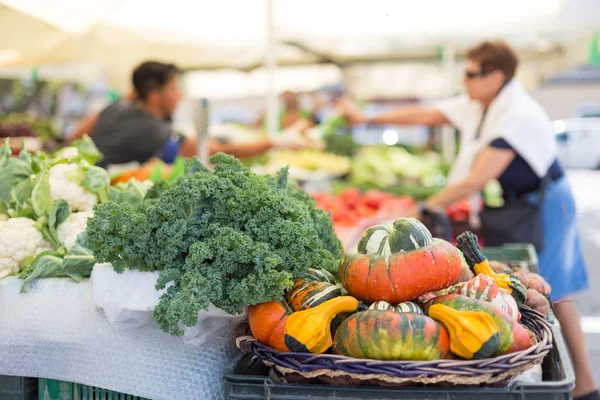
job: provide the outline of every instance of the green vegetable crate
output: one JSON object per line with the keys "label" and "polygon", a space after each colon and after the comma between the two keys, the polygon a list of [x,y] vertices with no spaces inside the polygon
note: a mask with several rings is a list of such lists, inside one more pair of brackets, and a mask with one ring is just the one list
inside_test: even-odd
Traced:
{"label": "green vegetable crate", "polygon": [[0,376],[0,400],[33,400],[37,399],[38,389],[38,378],[28,378],[9,376]]}
{"label": "green vegetable crate", "polygon": [[505,387],[494,388],[484,387],[464,388],[430,387],[425,386],[397,388],[381,387],[361,387],[351,386],[347,387],[319,384],[298,384],[280,383],[270,375],[270,368],[250,354],[237,356],[224,378],[225,400],[362,400],[366,399],[381,400],[411,399],[416,400],[445,400],[450,399],[473,400],[566,400],[572,398],[572,392],[575,382],[574,372],[559,328],[553,324],[553,348],[543,362],[542,367],[543,373],[542,382],[534,383],[516,382]]}
{"label": "green vegetable crate", "polygon": [[99,388],[61,381],[46,379],[39,379],[39,383],[38,400],[150,400],[141,397],[125,394]]}
{"label": "green vegetable crate", "polygon": [[538,257],[535,247],[531,244],[504,244],[506,245],[496,247],[486,246],[481,250],[488,259],[506,263],[517,264],[522,264],[528,267],[530,272],[537,273],[539,274]]}
{"label": "green vegetable crate", "polygon": [[18,377],[8,376],[0,376],[0,400],[107,400],[150,400],[144,398],[116,392],[99,388],[56,380]]}

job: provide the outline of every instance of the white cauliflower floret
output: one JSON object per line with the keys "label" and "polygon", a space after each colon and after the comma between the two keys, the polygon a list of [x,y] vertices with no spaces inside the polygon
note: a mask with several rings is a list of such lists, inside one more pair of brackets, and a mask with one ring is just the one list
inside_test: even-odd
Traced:
{"label": "white cauliflower floret", "polygon": [[72,211],[86,211],[90,210],[98,203],[98,199],[97,195],[89,191],[69,180],[67,175],[76,171],[80,167],[76,164],[57,164],[50,169],[49,181],[50,185],[50,193],[53,200],[63,199],[69,203]]}
{"label": "white cauliflower floret", "polygon": [[69,215],[65,221],[58,226],[57,231],[58,237],[61,243],[69,250],[74,246],[78,235],[86,230],[87,218],[93,217],[93,211],[81,211]]}
{"label": "white cauliflower floret", "polygon": [[67,146],[69,147],[65,147],[58,151],[55,155],[55,159],[62,159],[70,161],[74,160],[75,158],[79,156],[79,151],[76,147],[72,146]]}
{"label": "white cauliflower floret", "polygon": [[20,270],[20,265],[27,257],[36,255],[45,250],[50,250],[50,246],[44,239],[42,235],[34,226],[35,221],[27,218],[11,218],[6,221],[0,222],[0,278],[13,274],[17,274]]}

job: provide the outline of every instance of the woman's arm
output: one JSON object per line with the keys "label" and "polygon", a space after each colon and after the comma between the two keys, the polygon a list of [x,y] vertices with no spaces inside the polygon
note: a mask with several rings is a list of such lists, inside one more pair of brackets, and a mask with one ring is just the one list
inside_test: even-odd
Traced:
{"label": "woman's arm", "polygon": [[385,112],[374,118],[367,118],[362,111],[355,106],[350,100],[344,99],[337,104],[341,110],[349,119],[352,124],[361,124],[369,122],[381,125],[385,124],[406,125],[415,125],[440,126],[451,123],[440,110],[433,108],[429,108],[418,106],[413,106],[396,109]]}
{"label": "woman's arm", "polygon": [[416,106],[412,106],[393,110],[383,113],[373,118],[367,120],[367,122],[371,122],[380,125],[388,124],[403,125],[423,125],[432,127],[445,125],[450,123],[441,111],[433,108],[428,108]]}
{"label": "woman's arm", "polygon": [[499,177],[505,171],[516,155],[513,150],[488,147],[482,151],[482,152],[475,162],[468,177],[461,181],[447,187],[443,190],[425,201],[425,207],[432,210],[443,208],[476,192],[481,191],[488,182]]}
{"label": "woman's arm", "polygon": [[99,114],[94,114],[87,117],[76,127],[68,141],[70,142],[79,139],[85,135],[83,134],[88,134],[88,136],[92,136],[96,123],[97,123]]}

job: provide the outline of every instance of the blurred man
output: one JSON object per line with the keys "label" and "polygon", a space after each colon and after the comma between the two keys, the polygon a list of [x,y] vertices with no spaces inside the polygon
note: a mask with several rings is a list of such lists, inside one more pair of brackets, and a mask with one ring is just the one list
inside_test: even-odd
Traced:
{"label": "blurred man", "polygon": [[[100,151],[104,154],[104,158],[99,164],[104,167],[113,164],[122,164],[132,162],[144,163],[154,157],[168,153],[181,155],[187,157],[196,155],[197,143],[194,138],[189,138],[172,130],[169,121],[183,95],[179,83],[179,72],[176,65],[150,61],[138,65],[133,72],[132,81],[135,92],[125,101],[112,104],[99,113],[86,118],[75,130],[71,139],[76,139],[87,133],[93,140]],[[224,152],[241,158],[257,155],[267,151],[274,147],[294,147],[294,143],[286,142],[274,143],[269,140],[260,140],[254,143],[234,144],[223,144],[211,139],[209,143],[209,153]]]}

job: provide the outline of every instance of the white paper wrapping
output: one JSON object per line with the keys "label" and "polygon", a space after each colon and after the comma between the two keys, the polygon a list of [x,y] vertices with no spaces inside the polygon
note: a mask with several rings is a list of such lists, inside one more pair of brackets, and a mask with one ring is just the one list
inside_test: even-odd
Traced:
{"label": "white paper wrapping", "polygon": [[[0,375],[42,377],[80,383],[157,400],[166,399],[223,399],[223,371],[236,354],[232,327],[215,316],[215,311],[206,313],[197,327],[187,333],[193,343],[184,343],[183,339],[165,334],[151,322],[140,324],[139,314],[127,319],[124,314],[110,314],[119,329],[112,327],[103,312],[94,306],[92,286],[88,280],[78,283],[68,279],[45,279],[33,283],[26,294],[20,294],[21,281],[13,277],[0,280]],[[128,304],[135,308],[144,302],[139,299]],[[202,328],[212,327],[210,335],[202,335]],[[122,324],[129,319],[132,324]],[[142,309],[137,312],[150,312]]]}
{"label": "white paper wrapping", "polygon": [[[92,271],[91,282],[94,306],[103,311],[108,322],[116,329],[131,329],[154,324],[152,317],[152,312],[165,290],[157,291],[155,287],[160,272],[141,272],[137,270],[126,270],[121,273],[116,273],[110,264],[97,264]],[[199,312],[198,323],[193,327],[185,327],[181,325],[184,331],[183,341],[188,344],[200,345],[216,335],[221,335],[224,329],[232,330],[247,318],[247,309],[240,315],[231,315],[211,305],[208,311]]]}

